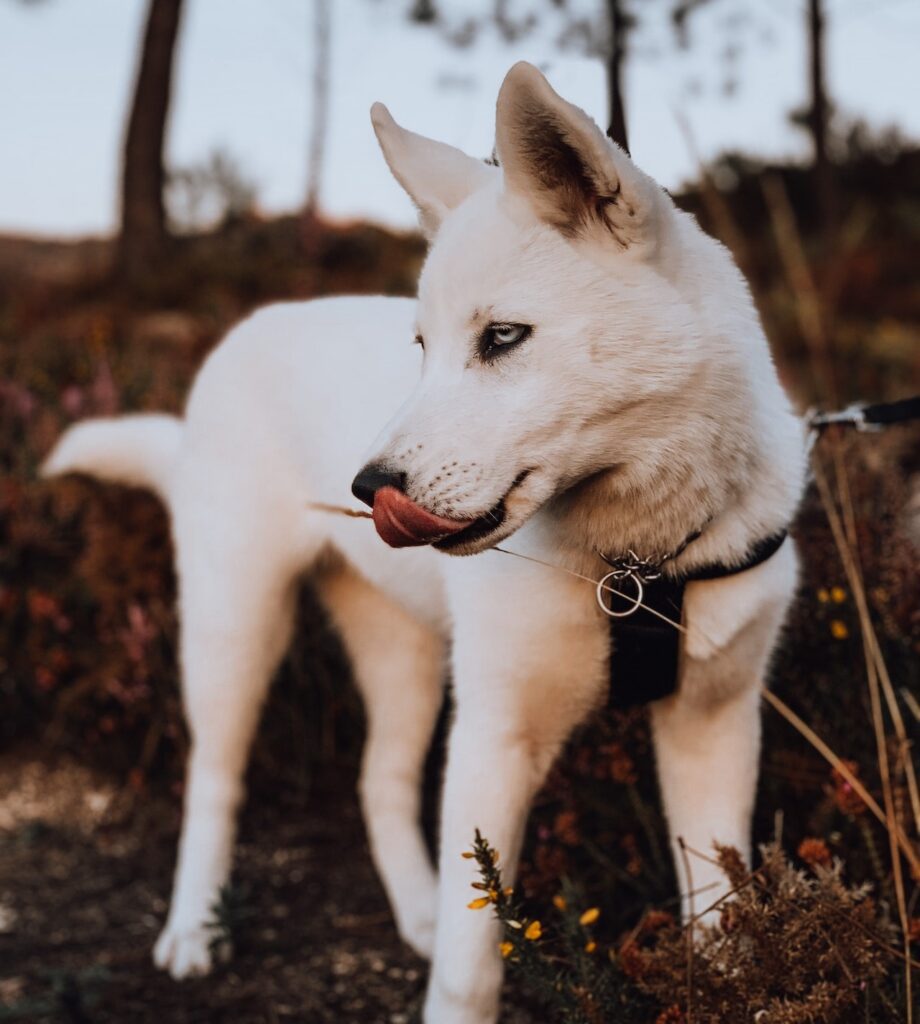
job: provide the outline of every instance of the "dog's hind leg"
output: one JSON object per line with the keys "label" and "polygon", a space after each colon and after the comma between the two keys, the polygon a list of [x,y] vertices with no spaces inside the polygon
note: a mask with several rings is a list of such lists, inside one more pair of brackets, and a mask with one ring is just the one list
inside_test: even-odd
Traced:
{"label": "dog's hind leg", "polygon": [[434,938],[436,881],[420,827],[420,794],[425,759],[442,700],[443,640],[349,567],[337,567],[319,579],[319,591],[350,656],[356,683],[365,701],[368,730],[361,771],[360,794],[372,855],[388,896],[401,937],[421,955],[430,957]]}
{"label": "dog's hind leg", "polygon": [[237,812],[243,793],[243,777],[249,749],[269,682],[290,638],[296,595],[293,572],[264,538],[264,525],[240,523],[239,509],[222,508],[181,510],[175,521],[181,609],[181,660],[185,709],[191,737],[183,822],[171,908],[167,922],[154,950],[155,963],[178,978],[206,973],[211,967],[213,907],[230,873]]}

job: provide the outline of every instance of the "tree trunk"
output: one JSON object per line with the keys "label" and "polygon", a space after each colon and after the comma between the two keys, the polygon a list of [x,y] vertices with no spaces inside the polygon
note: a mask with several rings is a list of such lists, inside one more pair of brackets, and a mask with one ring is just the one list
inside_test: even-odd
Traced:
{"label": "tree trunk", "polygon": [[825,52],[825,19],[824,0],[808,0],[809,65],[811,98],[808,116],[808,122],[813,144],[815,198],[821,221],[826,251],[830,250],[835,213],[834,181],[833,172],[828,153],[828,135],[829,105],[826,91],[824,62]]}
{"label": "tree trunk", "polygon": [[304,211],[307,219],[315,219],[319,202],[327,129],[329,89],[331,17],[330,0],[314,0],[314,58],[311,126],[309,139],[307,192]]}
{"label": "tree trunk", "polygon": [[632,22],[623,7],[624,0],[607,0],[609,43],[606,65],[610,121],[607,133],[610,138],[629,154],[622,86],[622,71],[626,53],[627,35]]}
{"label": "tree trunk", "polygon": [[122,182],[121,229],[118,252],[120,272],[128,282],[136,282],[154,270],[163,257],[167,238],[163,192],[165,180],[163,157],[165,131],[170,99],[173,61],[183,0],[150,0],[133,100],[127,127],[123,157]]}

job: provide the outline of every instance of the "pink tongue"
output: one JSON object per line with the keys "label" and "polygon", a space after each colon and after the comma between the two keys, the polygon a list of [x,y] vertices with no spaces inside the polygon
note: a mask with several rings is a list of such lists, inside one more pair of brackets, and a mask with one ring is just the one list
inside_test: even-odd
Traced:
{"label": "pink tongue", "polygon": [[423,545],[458,532],[470,524],[470,520],[447,519],[433,514],[423,509],[396,488],[387,486],[379,489],[374,496],[373,519],[379,536],[392,547],[416,546]]}

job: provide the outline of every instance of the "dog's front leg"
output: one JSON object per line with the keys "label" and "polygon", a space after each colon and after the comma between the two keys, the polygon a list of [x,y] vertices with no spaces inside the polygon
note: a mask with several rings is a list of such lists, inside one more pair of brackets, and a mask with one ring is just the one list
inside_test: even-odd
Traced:
{"label": "dog's front leg", "polygon": [[[756,786],[760,735],[760,693],[754,679],[741,692],[712,706],[683,695],[660,702],[651,710],[660,787],[671,838],[685,921],[713,905],[728,889],[727,879],[714,861],[714,843],[734,847],[749,861],[751,817]],[[703,920],[718,920],[717,910]]]}
{"label": "dog's front leg", "polygon": [[455,596],[454,677],[456,715],[450,737],[442,816],[438,917],[434,959],[425,1008],[425,1024],[490,1024],[498,1013],[502,972],[497,925],[488,909],[473,911],[466,906],[478,893],[470,885],[477,877],[475,863],[461,856],[470,846],[477,828],[500,853],[505,882],[513,882],[530,802],[565,739],[595,703],[602,686],[601,670],[606,654],[606,640],[584,592],[565,581],[561,585],[529,571],[508,573],[505,578],[491,577]]}
{"label": "dog's front leg", "polygon": [[[679,693],[653,705],[651,715],[660,786],[675,858],[684,918],[707,911],[730,888],[727,879],[714,860],[713,843],[734,847],[750,862],[751,822],[759,764],[761,683],[795,584],[796,564],[793,548],[789,543],[769,562],[738,577],[696,585],[687,596],[687,623],[690,630],[685,645]],[[702,916],[705,923],[716,923],[719,909]]]}

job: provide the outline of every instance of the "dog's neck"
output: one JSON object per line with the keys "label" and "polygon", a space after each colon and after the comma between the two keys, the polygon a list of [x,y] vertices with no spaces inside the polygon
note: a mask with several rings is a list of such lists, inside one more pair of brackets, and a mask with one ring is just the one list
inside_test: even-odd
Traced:
{"label": "dog's neck", "polygon": [[555,499],[551,512],[567,547],[574,553],[592,558],[600,554],[617,557],[631,550],[641,557],[659,560],[672,555],[684,547],[688,539],[703,531],[720,515],[728,512],[729,501],[717,509],[718,503],[692,472],[683,473],[675,471],[662,474],[653,487],[636,488],[623,484],[624,466],[613,466],[582,481]]}
{"label": "dog's neck", "polygon": [[643,558],[662,559],[682,550],[689,540],[699,533],[676,564],[689,568],[707,561],[739,559],[750,544],[786,525],[792,505],[783,498],[763,518],[750,516],[751,505],[764,506],[760,495],[777,490],[777,461],[766,438],[757,438],[753,426],[735,423],[732,428],[748,435],[729,444],[701,429],[671,434],[665,426],[657,437],[646,434],[633,451],[625,451],[623,460],[582,480],[554,499],[549,510],[563,544],[575,560],[597,559],[598,553],[617,557],[631,550]]}

